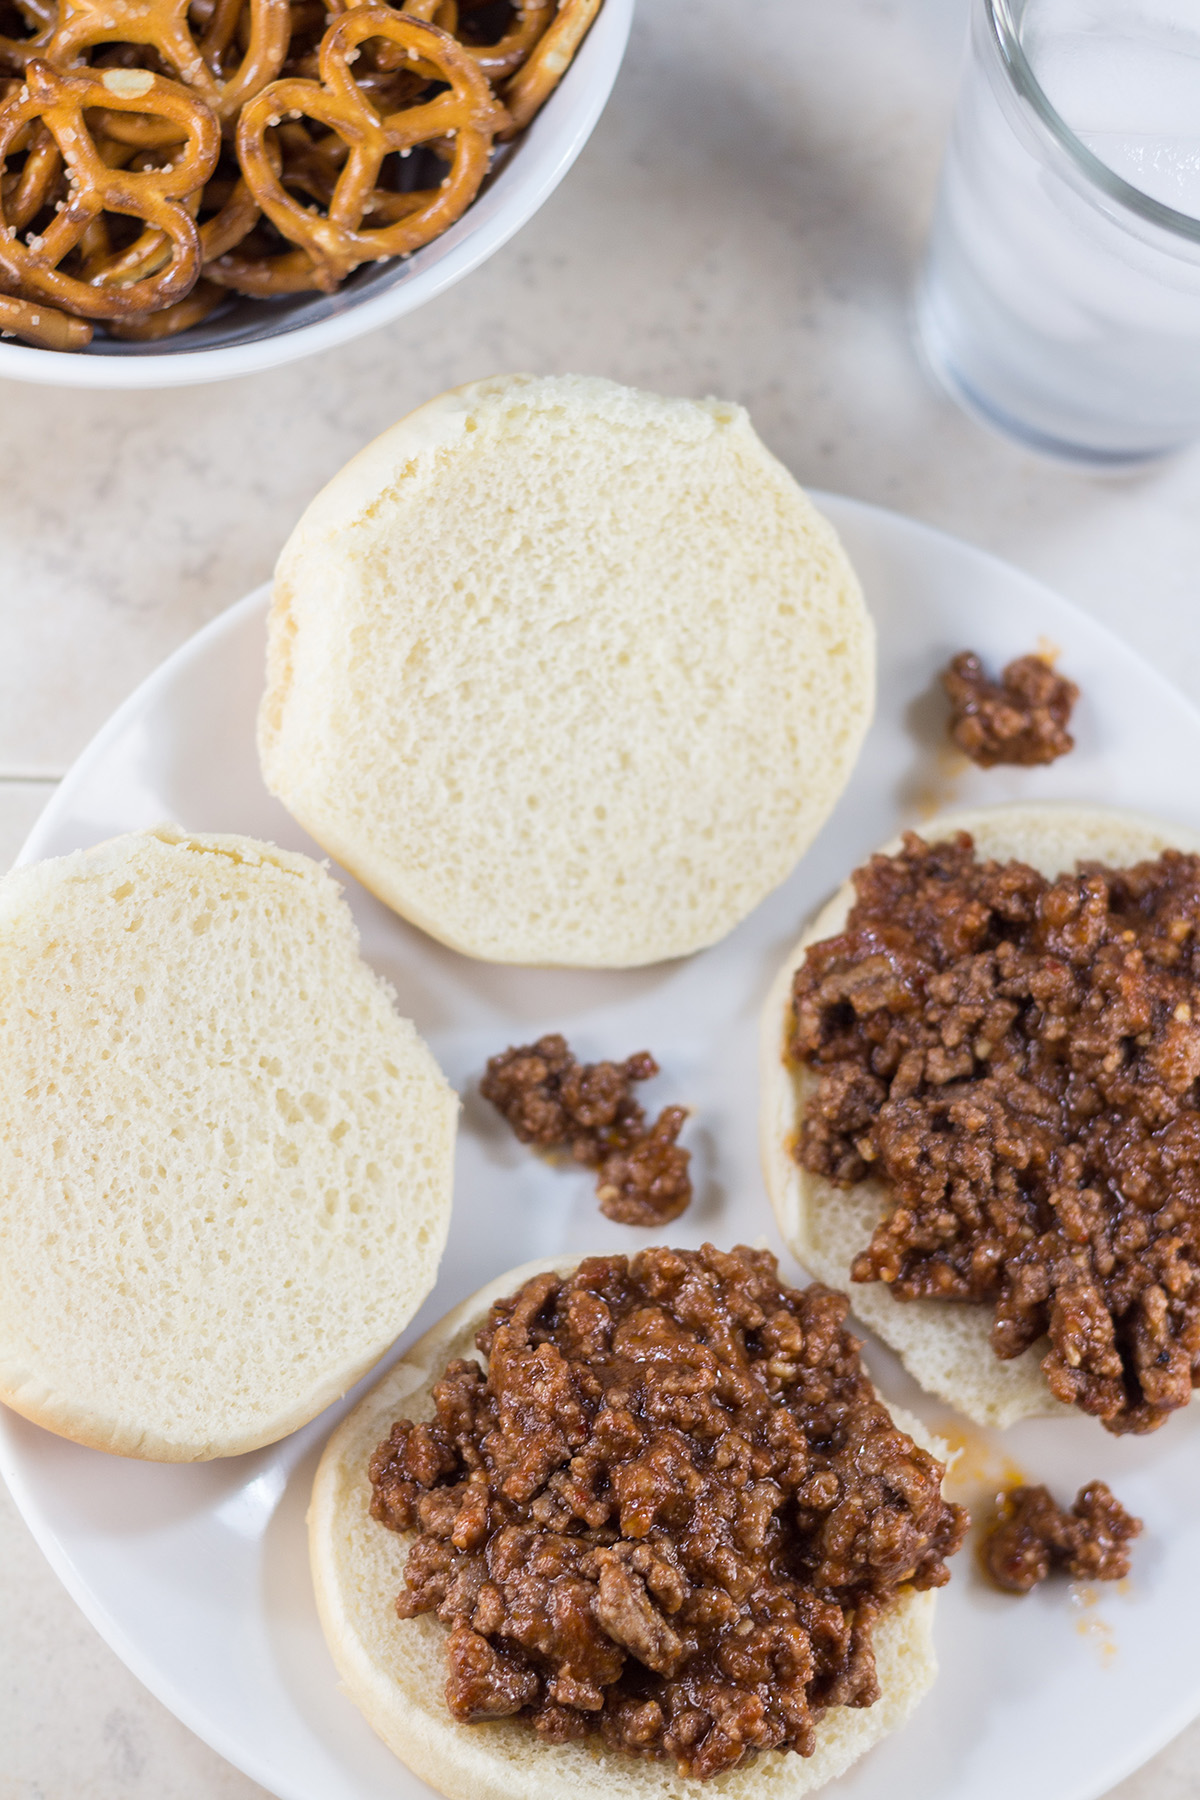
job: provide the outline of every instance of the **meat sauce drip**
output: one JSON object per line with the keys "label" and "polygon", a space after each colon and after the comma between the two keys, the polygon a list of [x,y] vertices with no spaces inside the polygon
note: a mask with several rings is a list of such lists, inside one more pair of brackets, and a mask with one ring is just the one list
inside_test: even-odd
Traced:
{"label": "meat sauce drip", "polygon": [[529,1046],[513,1046],[490,1059],[479,1090],[502,1114],[520,1141],[548,1151],[567,1151],[575,1161],[597,1170],[597,1196],[604,1215],[626,1225],[653,1226],[669,1223],[685,1210],[692,1196],[688,1151],[675,1142],[688,1114],[682,1106],[666,1107],[650,1127],[632,1086],[660,1073],[650,1052],[639,1052],[620,1063],[580,1064],[560,1034],[548,1034]]}
{"label": "meat sauce drip", "polygon": [[998,1518],[983,1545],[984,1563],[993,1582],[1006,1592],[1025,1594],[1056,1569],[1083,1580],[1121,1580],[1130,1573],[1129,1542],[1141,1533],[1142,1522],[1129,1514],[1102,1481],[1095,1481],[1081,1488],[1069,1512],[1057,1505],[1045,1486],[1018,1486],[1001,1497]]}
{"label": "meat sauce drip", "polygon": [[598,1734],[606,1745],[641,1756],[671,1758],[683,1774],[707,1779],[765,1748],[812,1754],[816,1723],[827,1706],[870,1706],[878,1696],[871,1628],[904,1586],[935,1588],[949,1579],[944,1558],[960,1545],[967,1517],[941,1498],[942,1465],[895,1426],[861,1366],[858,1341],[845,1330],[847,1299],[817,1285],[798,1292],[781,1285],[769,1252],[701,1250],[587,1258],[569,1278],[540,1274],[495,1307],[476,1340],[489,1363],[452,1362],[436,1386],[432,1421],[399,1421],[371,1459],[372,1517],[394,1530],[417,1533],[396,1607],[403,1618],[433,1611],[448,1624],[446,1701],[455,1718],[468,1722],[517,1715],[551,1743]]}
{"label": "meat sauce drip", "polygon": [[803,1166],[842,1185],[881,1177],[892,1204],[851,1271],[856,1282],[883,1281],[898,1300],[937,1299],[990,1305],[995,1354],[1010,1359],[1048,1336],[1042,1367],[1054,1396],[1096,1416],[1114,1433],[1152,1431],[1187,1401],[1200,1376],[1200,1012],[1200,858],[1173,851],[1125,870],[1087,863],[1050,881],[1020,862],[979,862],[967,833],[930,845],[910,833],[896,856],[877,855],[853,877],[857,897],[842,934],[810,948],[794,982],[790,1056],[818,1075],[797,1151]]}
{"label": "meat sauce drip", "polygon": [[977,654],[966,650],[954,657],[940,678],[952,708],[948,731],[953,742],[982,768],[1006,764],[1033,766],[1050,763],[1073,749],[1074,739],[1066,728],[1079,693],[1077,685],[1057,674],[1045,658],[1029,654],[1007,664],[998,683],[988,680]]}

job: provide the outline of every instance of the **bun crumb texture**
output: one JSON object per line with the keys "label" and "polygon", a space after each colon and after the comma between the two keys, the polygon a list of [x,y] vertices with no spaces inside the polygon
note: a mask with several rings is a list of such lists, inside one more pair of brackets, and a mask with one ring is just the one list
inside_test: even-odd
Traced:
{"label": "bun crumb texture", "polygon": [[188,1461],[235,1453],[274,1441],[315,1415],[366,1371],[402,1328],[432,1286],[447,1228],[457,1101],[412,1024],[397,1014],[391,992],[360,958],[352,917],[332,879],[311,860],[239,837],[197,837],[166,826],[15,871],[0,882],[0,1398],[32,1420],[83,1444],[153,1460]]}
{"label": "bun crumb texture", "polygon": [[873,635],[858,584],[834,532],[732,404],[657,397],[595,378],[504,376],[451,392],[398,423],[344,468],[310,506],[279,559],[271,612],[268,679],[258,727],[266,783],[322,846],[398,912],[455,949],[492,961],[551,965],[632,966],[690,952],[721,938],[788,874],[837,800],[855,760],[873,705]]}

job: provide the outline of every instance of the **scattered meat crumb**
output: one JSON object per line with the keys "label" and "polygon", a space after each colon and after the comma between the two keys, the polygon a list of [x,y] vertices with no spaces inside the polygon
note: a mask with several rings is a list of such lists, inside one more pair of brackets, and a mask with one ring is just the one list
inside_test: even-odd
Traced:
{"label": "scattered meat crumb", "polygon": [[1141,1533],[1142,1522],[1128,1513],[1103,1481],[1095,1481],[1081,1488],[1069,1513],[1058,1506],[1045,1486],[1018,1486],[1000,1497],[998,1519],[984,1543],[984,1561],[994,1585],[1013,1594],[1026,1594],[1056,1568],[1073,1577],[1088,1580],[1119,1580],[1129,1575],[1130,1561],[1129,1542]]}
{"label": "scattered meat crumb", "polygon": [[479,1089],[504,1117],[520,1141],[547,1151],[567,1151],[574,1160],[597,1171],[597,1194],[602,1212],[619,1223],[647,1226],[661,1225],[680,1216],[692,1198],[688,1151],[676,1143],[688,1112],[680,1106],[666,1107],[648,1128],[644,1110],[634,1095],[632,1085],[657,1075],[660,1068],[649,1052],[639,1052],[622,1062],[579,1063],[560,1034],[547,1034],[532,1045],[511,1047],[490,1059]]}
{"label": "scattered meat crumb", "polygon": [[968,650],[954,657],[940,678],[953,708],[948,731],[953,742],[982,768],[1006,764],[1032,766],[1050,763],[1073,749],[1074,739],[1066,728],[1080,692],[1074,683],[1057,674],[1045,657],[1026,655],[1008,663],[998,684],[988,679],[978,656]]}

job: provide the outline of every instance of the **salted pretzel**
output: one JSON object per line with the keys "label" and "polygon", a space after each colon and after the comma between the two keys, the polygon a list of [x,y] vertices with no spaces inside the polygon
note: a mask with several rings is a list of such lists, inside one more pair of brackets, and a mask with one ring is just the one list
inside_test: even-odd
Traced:
{"label": "salted pretzel", "polygon": [[[363,263],[411,253],[453,225],[474,198],[488,170],[493,142],[510,138],[534,116],[564,72],[603,0],[514,0],[499,39],[485,43],[494,0],[0,0],[8,35],[0,34],[0,332],[49,348],[80,349],[101,320],[111,336],[148,341],[186,330],[209,315],[229,289],[264,299],[313,289],[329,292]],[[421,172],[410,192],[395,178],[398,167]],[[419,163],[396,163],[416,151]]]}
{"label": "salted pretzel", "polygon": [[[394,9],[414,18],[435,24],[452,36],[456,35],[458,12],[457,0],[409,0],[404,0]],[[427,84],[437,78],[436,68],[409,58],[407,47],[388,43],[377,43],[374,47],[374,61],[379,69],[390,72],[405,67]],[[331,20],[358,4],[360,0],[329,0],[329,16]],[[367,3],[390,6],[390,0],[362,0]]]}
{"label": "salted pretzel", "polygon": [[[87,52],[109,43],[145,45],[224,122],[234,119],[243,103],[278,75],[286,57],[291,33],[290,0],[217,0],[198,43],[189,22],[189,0],[59,0],[59,20],[44,50],[45,59],[64,69],[75,63]],[[136,121],[115,124],[107,117],[104,123],[110,134],[147,146],[170,141],[143,129],[139,137]],[[222,72],[231,48],[236,49],[243,10],[248,18],[248,36],[243,52],[229,76]]]}
{"label": "salted pretzel", "polygon": [[[459,43],[435,26],[376,5],[362,5],[338,18],[323,37],[319,57],[320,83],[294,77],[272,83],[243,108],[238,128],[238,154],[247,183],[264,214],[308,261],[309,284],[327,292],[362,262],[409,253],[447,229],[466,209],[486,174],[494,132],[508,121],[484,76]],[[266,136],[286,114],[306,118],[340,138],[347,149],[324,215],[301,204],[284,186],[278,160],[267,153]],[[364,44],[375,38],[402,48],[412,60],[430,64],[449,91],[381,117],[356,84],[349,65]],[[363,224],[385,192],[377,185],[384,157],[440,140],[451,140],[453,160],[441,186],[414,196],[387,195],[405,204],[405,215],[378,227]],[[304,272],[297,258],[280,258],[282,278],[299,279]]]}
{"label": "salted pretzel", "polygon": [[[462,37],[459,0],[403,0],[402,12],[407,16],[436,24],[459,41],[463,48],[492,82],[500,82],[520,68],[550,24],[555,14],[555,0],[516,0],[513,24],[494,44],[476,44]],[[336,14],[362,4],[382,4],[387,0],[331,0],[331,14]],[[384,69],[402,66],[394,50],[379,54],[379,66]],[[436,71],[426,67],[419,69],[428,79],[436,79]]]}
{"label": "salted pretzel", "polygon": [[209,213],[198,226],[204,263],[208,263],[226,254],[242,242],[260,220],[260,210],[244,178],[240,174],[233,183],[210,184],[200,197],[200,210]]}
{"label": "salted pretzel", "polygon": [[188,329],[204,320],[226,297],[222,289],[202,279],[187,297],[158,311],[137,315],[110,323],[107,328],[110,336],[127,341],[157,341]]}
{"label": "salted pretzel", "polygon": [[[456,16],[453,23],[447,23],[436,9],[440,0],[406,0],[405,11],[422,18],[433,17],[456,36],[484,73],[494,82],[507,78],[520,68],[550,25],[555,13],[555,0],[516,0],[513,24],[494,44],[476,44],[461,37],[461,19]],[[457,0],[449,0],[458,15]]]}
{"label": "salted pretzel", "polygon": [[41,303],[33,302],[0,292],[0,336],[20,338],[41,348],[65,351],[83,349],[93,336],[91,324]]}
{"label": "salted pretzel", "polygon": [[[26,84],[0,102],[0,173],[25,127],[41,122],[52,136],[66,166],[67,196],[42,232],[22,235],[9,214],[0,188],[0,280],[30,299],[44,299],[88,319],[118,318],[162,307],[187,295],[198,277],[203,255],[197,226],[183,201],[203,188],[215,165],[220,145],[220,129],[212,112],[178,84],[142,69],[60,71],[36,57],[27,65]],[[135,170],[110,166],[97,147],[85,115],[96,108],[145,114],[173,126],[178,145],[166,167]],[[117,253],[86,260],[82,278],[59,267],[76,253],[89,232],[103,226],[105,214],[132,217],[143,226],[133,243]]]}
{"label": "salted pretzel", "polygon": [[510,115],[510,125],[499,134],[502,140],[510,139],[527,126],[557,86],[600,9],[603,0],[564,0],[554,21],[540,38],[522,67],[502,90],[503,101]]}

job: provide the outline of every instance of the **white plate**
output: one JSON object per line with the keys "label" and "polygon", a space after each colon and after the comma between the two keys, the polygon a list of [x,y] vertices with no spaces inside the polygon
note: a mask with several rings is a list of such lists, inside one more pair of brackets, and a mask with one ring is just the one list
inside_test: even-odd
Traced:
{"label": "white plate", "polygon": [[[850,790],[799,871],[723,944],[688,961],[626,974],[522,971],[470,962],[434,944],[348,882],[367,955],[388,977],[465,1098],[453,1225],[438,1287],[409,1335],[495,1274],[536,1255],[641,1244],[645,1238],[598,1216],[589,1175],[550,1171],[515,1143],[473,1090],[487,1054],[556,1026],[587,1056],[651,1047],[666,1071],[648,1098],[690,1102],[699,1198],[668,1235],[680,1244],[775,1238],[756,1156],[755,1027],[763,992],[802,920],[872,846],[940,805],[1033,796],[1085,799],[1144,809],[1200,828],[1200,715],[1115,638],[1014,569],[909,521],[844,500],[825,503],[861,574],[880,633],[880,710]],[[390,1756],[338,1690],[310,1595],[303,1520],[315,1457],[342,1404],[284,1443],[239,1459],[191,1467],[146,1465],[84,1450],[0,1411],[0,1467],[46,1555],[93,1623],[145,1684],[203,1739],[282,1800],[415,1800],[429,1791]],[[1065,1494],[1100,1475],[1147,1524],[1129,1583],[1094,1598],[1055,1582],[1022,1601],[991,1592],[964,1551],[938,1609],[941,1678],[914,1718],[836,1785],[840,1800],[1091,1800],[1151,1754],[1200,1709],[1200,1664],[1193,1652],[1200,1567],[1200,1420],[1191,1414],[1144,1440],[1114,1440],[1092,1421],[1031,1422],[997,1439],[971,1432],[967,1475],[996,1481],[1006,1457]],[[118,711],[66,778],[25,847],[24,860],[60,853],[169,816],[199,830],[251,832],[309,852],[315,847],[261,787],[252,734],[262,668],[264,595],[256,593],[188,643]],[[930,681],[951,653],[969,644],[997,663],[1045,638],[1061,647],[1064,668],[1082,684],[1076,752],[1048,770],[952,774]],[[938,1424],[946,1413],[919,1398],[884,1351],[869,1357],[884,1390]]]}

